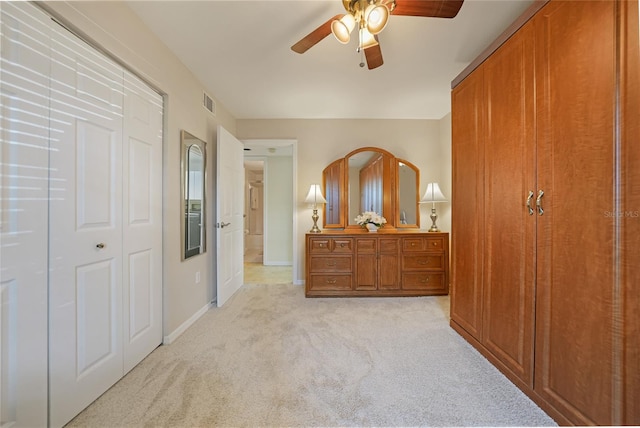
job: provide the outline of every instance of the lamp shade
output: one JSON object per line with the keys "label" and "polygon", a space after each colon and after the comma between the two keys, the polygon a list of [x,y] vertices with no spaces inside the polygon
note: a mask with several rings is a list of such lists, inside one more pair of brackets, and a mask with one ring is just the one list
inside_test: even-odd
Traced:
{"label": "lamp shade", "polygon": [[388,22],[389,14],[389,10],[386,6],[381,4],[376,5],[371,3],[365,10],[365,15],[366,27],[371,34],[378,34],[384,29]]}
{"label": "lamp shade", "polygon": [[360,48],[362,49],[366,49],[375,46],[379,44],[374,35],[369,32],[366,28],[362,28],[359,30],[360,34]]}
{"label": "lamp shade", "polygon": [[338,20],[333,20],[331,24],[331,30],[333,34],[340,43],[347,44],[350,40],[350,34],[353,29],[355,25],[356,21],[354,16],[350,14],[346,14]]}
{"label": "lamp shade", "polygon": [[422,203],[432,203],[447,202],[447,200],[441,191],[439,187],[438,183],[429,183],[426,190],[424,195],[420,201]]}
{"label": "lamp shade", "polygon": [[312,184],[306,197],[304,202],[313,205],[314,209],[318,204],[324,204],[328,201],[323,197],[321,190],[320,185],[316,184]]}

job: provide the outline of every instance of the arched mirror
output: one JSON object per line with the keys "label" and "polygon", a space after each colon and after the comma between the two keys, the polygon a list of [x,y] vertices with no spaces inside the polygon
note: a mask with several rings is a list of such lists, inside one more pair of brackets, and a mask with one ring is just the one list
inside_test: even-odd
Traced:
{"label": "arched mirror", "polygon": [[388,221],[386,228],[419,228],[419,171],[413,164],[397,158],[389,152],[379,148],[365,147],[353,151],[346,156],[331,163],[323,172],[324,189],[327,201],[324,212],[324,228],[360,228],[355,221],[355,217],[365,211],[373,211],[383,215]]}
{"label": "arched mirror", "polygon": [[205,238],[206,234],[205,211],[206,152],[206,143],[184,130],[181,133],[181,182],[183,211],[181,228],[182,234],[182,260],[205,252],[206,246]]}

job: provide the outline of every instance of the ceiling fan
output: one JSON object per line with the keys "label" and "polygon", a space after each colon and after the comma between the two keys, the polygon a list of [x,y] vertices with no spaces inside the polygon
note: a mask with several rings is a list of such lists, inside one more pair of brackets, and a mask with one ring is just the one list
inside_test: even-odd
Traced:
{"label": "ceiling fan", "polygon": [[[359,41],[357,50],[360,54],[364,50],[368,69],[375,69],[383,64],[382,55],[377,35],[385,28],[390,15],[447,18],[452,18],[456,16],[462,5],[464,0],[341,0],[347,13],[334,16],[297,42],[290,48],[295,52],[302,54],[319,42],[332,32],[339,42],[346,44],[350,41],[352,31],[357,25]],[[360,62],[360,66],[364,67],[364,62]]]}

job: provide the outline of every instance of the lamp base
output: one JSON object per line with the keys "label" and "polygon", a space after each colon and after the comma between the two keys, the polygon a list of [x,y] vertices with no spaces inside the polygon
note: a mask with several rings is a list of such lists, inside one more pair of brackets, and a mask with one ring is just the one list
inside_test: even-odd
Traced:
{"label": "lamp base", "polygon": [[312,229],[307,233],[321,233],[322,231],[318,228],[317,223],[317,219],[318,221],[319,217],[317,213],[318,210],[317,209],[313,209],[313,213],[312,218],[314,223]]}
{"label": "lamp base", "polygon": [[436,211],[434,206],[431,211],[430,217],[432,221],[432,225],[428,231],[429,232],[440,232],[436,224],[437,216]]}

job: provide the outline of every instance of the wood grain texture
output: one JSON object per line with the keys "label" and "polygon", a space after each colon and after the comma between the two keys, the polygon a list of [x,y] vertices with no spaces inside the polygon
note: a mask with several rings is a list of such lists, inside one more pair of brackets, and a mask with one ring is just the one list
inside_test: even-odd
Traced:
{"label": "wood grain texture", "polygon": [[535,192],[535,116],[533,46],[534,42],[533,25],[526,25],[508,41],[484,64],[484,94],[486,118],[484,156],[485,169],[484,182],[484,249],[483,272],[483,344],[528,385],[533,387],[533,371],[535,238],[536,216],[530,214],[525,204],[529,191]]}
{"label": "wood grain texture", "polygon": [[390,289],[395,290],[400,289],[401,285],[400,272],[400,239],[396,238],[391,238],[379,237],[379,277],[378,288],[383,289]]}
{"label": "wood grain texture", "polygon": [[479,69],[453,90],[452,95],[452,246],[451,319],[477,340],[482,340],[482,267],[483,241],[484,161],[483,69]]}
{"label": "wood grain texture", "polygon": [[457,15],[463,4],[463,0],[396,0],[396,7],[393,11],[392,14],[396,15],[426,17],[453,18]]}
{"label": "wood grain texture", "polygon": [[526,10],[477,57],[452,81],[451,88],[453,89],[477,68],[513,35],[540,10],[549,0],[534,0],[534,3]]}
{"label": "wood grain texture", "polygon": [[640,42],[638,1],[626,1],[621,3],[619,18],[620,28],[621,56],[619,60],[620,79],[621,127],[618,143],[620,162],[619,166],[620,200],[617,219],[620,232],[620,264],[621,272],[619,282],[622,304],[621,321],[623,325],[621,343],[623,351],[619,362],[621,366],[619,373],[622,390],[622,409],[619,421],[614,421],[614,425],[640,425],[640,190],[640,105]]}
{"label": "wood grain texture", "polygon": [[616,3],[611,1],[558,2],[549,3],[535,18],[536,38],[536,57],[538,188],[546,191],[543,201],[544,215],[538,217],[537,234],[537,270],[535,391],[576,425],[613,425],[613,331],[614,229],[612,220],[603,213],[614,204],[614,187],[615,24]]}
{"label": "wood grain texture", "polygon": [[356,261],[355,272],[355,290],[376,290],[378,285],[378,238],[359,237],[355,240],[356,246],[356,252],[355,257]]}
{"label": "wood grain texture", "polygon": [[338,20],[344,16],[344,14],[338,14],[331,18],[304,37],[290,48],[295,52],[301,54],[305,52],[312,47],[318,43],[331,33],[331,24],[334,20]]}
{"label": "wood grain texture", "polygon": [[[377,45],[367,48],[364,51],[368,69],[371,70],[381,66],[384,63],[381,50],[379,42]],[[374,39],[378,40],[377,34]]]}
{"label": "wood grain texture", "polygon": [[[417,230],[397,232],[395,228],[385,232],[369,233],[361,231],[325,232],[321,234],[306,234],[305,294],[308,297],[387,296],[416,296],[448,294],[448,233],[431,233]],[[341,241],[353,241],[353,247],[346,245],[337,253],[335,244]],[[416,243],[415,248],[406,242]]]}

